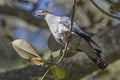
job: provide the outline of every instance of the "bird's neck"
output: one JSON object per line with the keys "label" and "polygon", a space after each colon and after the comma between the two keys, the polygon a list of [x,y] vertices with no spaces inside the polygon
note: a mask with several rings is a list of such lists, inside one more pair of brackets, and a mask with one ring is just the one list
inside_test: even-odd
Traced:
{"label": "bird's neck", "polygon": [[60,18],[59,20],[60,17],[53,14],[47,14],[45,17],[45,19],[48,25],[51,26],[51,24],[55,24],[55,23],[59,22]]}
{"label": "bird's neck", "polygon": [[58,27],[57,24],[57,23],[61,22],[59,21],[60,19],[60,17],[53,14],[47,14],[45,17],[45,19],[47,23],[50,30],[53,34],[54,36],[54,33]]}
{"label": "bird's neck", "polygon": [[55,20],[59,17],[53,14],[48,13],[45,15],[45,19],[47,22],[51,21],[55,22],[53,21]]}

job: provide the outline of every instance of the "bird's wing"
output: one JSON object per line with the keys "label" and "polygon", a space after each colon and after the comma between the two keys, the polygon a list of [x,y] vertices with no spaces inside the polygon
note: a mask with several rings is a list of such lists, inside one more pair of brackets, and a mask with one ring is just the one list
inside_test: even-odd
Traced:
{"label": "bird's wing", "polygon": [[48,44],[48,48],[52,51],[58,51],[62,46],[62,45],[58,43],[55,39],[52,34],[51,34],[48,39],[48,43],[46,44]]}
{"label": "bird's wing", "polygon": [[[89,37],[89,35],[81,29],[77,23],[73,22],[73,26],[72,31],[75,32],[80,33],[78,34],[83,34]],[[61,23],[67,27],[69,28],[71,24],[71,19],[68,17],[61,17],[60,19],[60,23]]]}
{"label": "bird's wing", "polygon": [[[94,44],[96,47],[101,48],[90,38],[89,34],[88,34],[82,30],[78,24],[74,22],[73,25],[72,31],[76,33],[77,34],[82,37],[90,43]],[[71,24],[71,19],[68,17],[61,17],[60,19],[60,23],[61,23],[67,27],[69,28]],[[92,47],[92,46],[91,45],[91,47]]]}

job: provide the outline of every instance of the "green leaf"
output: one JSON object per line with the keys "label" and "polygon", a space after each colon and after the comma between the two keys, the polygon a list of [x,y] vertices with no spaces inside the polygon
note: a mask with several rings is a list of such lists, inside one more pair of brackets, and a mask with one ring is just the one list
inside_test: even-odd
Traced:
{"label": "green leaf", "polygon": [[68,54],[65,55],[65,57],[71,57],[78,53],[78,51],[76,50],[68,50]]}
{"label": "green leaf", "polygon": [[59,66],[53,65],[55,66],[50,67],[49,72],[52,73],[48,76],[51,78],[55,80],[59,80],[64,79],[64,78],[66,74],[66,73],[65,69]]}
{"label": "green leaf", "polygon": [[[78,53],[80,51],[74,50],[68,50],[64,57],[66,58],[71,57]],[[62,54],[61,53],[61,55],[62,55]]]}

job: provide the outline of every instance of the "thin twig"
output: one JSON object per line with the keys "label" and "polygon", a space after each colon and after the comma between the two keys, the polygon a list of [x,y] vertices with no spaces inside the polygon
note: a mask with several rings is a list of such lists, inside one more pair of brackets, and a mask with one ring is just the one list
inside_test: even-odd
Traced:
{"label": "thin twig", "polygon": [[45,73],[40,80],[43,80],[49,71],[51,69],[48,69]]}
{"label": "thin twig", "polygon": [[106,12],[102,9],[92,0],[90,0],[95,7],[97,8],[103,13],[110,17],[120,20],[120,17],[114,16]]}
{"label": "thin twig", "polygon": [[[71,16],[71,25],[70,25],[68,36],[64,49],[61,49],[61,51],[60,52],[63,52],[63,54],[62,55],[58,62],[57,62],[57,64],[61,63],[62,60],[62,61],[66,53],[67,53],[67,48],[68,48],[69,42],[70,42],[71,32],[72,31],[72,27],[73,27],[74,15],[75,13],[76,0],[73,0],[72,16]],[[62,51],[63,50],[63,51]]]}

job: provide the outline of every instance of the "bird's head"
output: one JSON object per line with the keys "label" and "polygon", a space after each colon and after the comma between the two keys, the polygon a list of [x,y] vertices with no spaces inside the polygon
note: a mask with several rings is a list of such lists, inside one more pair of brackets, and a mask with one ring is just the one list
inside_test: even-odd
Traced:
{"label": "bird's head", "polygon": [[36,11],[35,17],[36,16],[46,15],[48,12],[44,10],[40,10]]}

